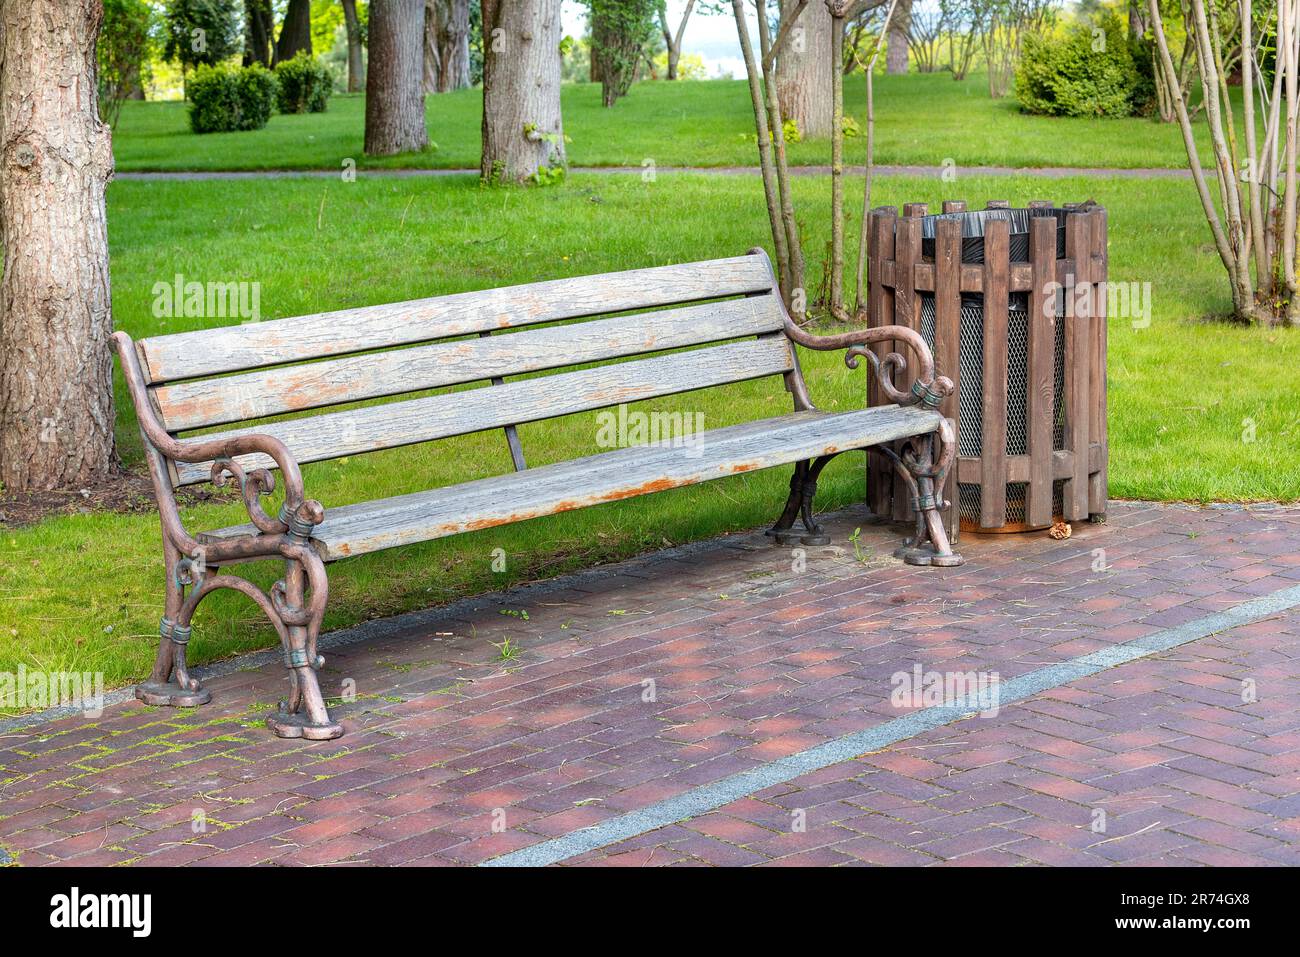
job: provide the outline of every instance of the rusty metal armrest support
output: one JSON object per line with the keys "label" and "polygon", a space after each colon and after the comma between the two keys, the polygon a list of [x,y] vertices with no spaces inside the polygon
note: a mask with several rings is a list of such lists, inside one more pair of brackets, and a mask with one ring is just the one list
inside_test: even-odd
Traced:
{"label": "rusty metal armrest support", "polygon": [[[945,376],[936,376],[932,353],[920,334],[912,329],[898,325],[881,326],[831,335],[817,335],[805,332],[786,315],[785,332],[791,340],[807,348],[822,351],[846,350],[845,363],[848,368],[855,369],[861,356],[870,362],[882,390],[890,400],[900,406],[922,405],[937,409],[953,391],[953,383]],[[917,377],[909,393],[894,386],[894,374],[908,369],[907,359],[899,352],[890,352],[882,359],[870,348],[872,344],[892,340],[904,341],[917,356]]]}
{"label": "rusty metal armrest support", "polygon": [[[816,335],[802,330],[782,307],[785,335],[794,343],[816,351],[846,350],[844,361],[847,368],[856,369],[862,356],[868,360],[884,395],[899,407],[922,406],[936,411],[955,390],[950,378],[936,375],[933,354],[922,336],[914,329],[893,324],[828,335]],[[956,433],[948,418],[941,418],[934,432],[905,442],[898,450],[885,443],[866,450],[887,457],[907,488],[916,523],[916,535],[906,540],[894,555],[913,565],[955,566],[963,564],[963,558],[952,550],[939,512],[949,505],[940,498],[956,454]],[[811,503],[818,475],[831,456],[823,456],[815,461],[798,464],[785,512],[768,534],[784,545],[796,540],[808,544],[823,544],[829,540],[813,518]],[[891,351],[881,359],[870,346],[887,341],[903,341],[915,355],[917,368],[914,383],[907,392],[896,387],[893,377],[909,367],[903,354]],[[806,534],[793,529],[794,517],[802,511]],[[780,299],[780,293],[774,281],[771,293]],[[750,252],[768,258],[760,247]]]}
{"label": "rusty metal armrest support", "polygon": [[[259,434],[213,439],[178,439],[168,433],[154,412],[133,340],[121,331],[112,335],[145,444],[163,529],[167,600],[160,628],[160,646],[151,679],[136,688],[137,698],[154,705],[192,706],[206,703],[211,697],[189,674],[186,659],[192,615],[205,595],[223,587],[238,591],[257,603],[281,638],[290,679],[290,696],[267,722],[280,736],[325,739],[341,736],[343,730],[328,714],[315,672],[325,663],[317,653],[317,641],[328,598],[328,582],[323,561],[309,543],[313,529],[324,520],[324,510],[319,502],[305,498],[300,467],[284,443],[272,436]],[[222,487],[231,477],[239,483],[242,499],[257,533],[226,540],[202,544],[183,528],[165,461],[190,463],[212,461],[211,482]],[[282,558],[286,573],[267,594],[247,580],[230,574],[208,574],[207,566],[269,558]],[[284,479],[285,497],[277,518],[270,517],[261,506],[260,498],[273,492],[276,481],[268,468],[246,472],[234,457],[259,452],[272,458]]]}
{"label": "rusty metal armrest support", "polygon": [[[257,434],[210,440],[196,439],[181,440],[170,435],[155,416],[146,391],[146,385],[134,344],[128,334],[118,331],[112,336],[144,439],[167,460],[189,463],[213,461],[211,482],[219,487],[226,484],[228,474],[239,483],[243,500],[254,525],[265,535],[276,535],[292,531],[309,537],[311,528],[323,521],[323,508],[317,501],[305,499],[300,467],[286,446],[273,436]],[[277,519],[270,517],[262,509],[259,498],[274,491],[275,479],[269,469],[256,469],[247,474],[234,459],[238,455],[261,453],[273,459],[284,480],[285,498]],[[178,541],[197,548],[197,543],[179,527],[167,532],[179,532]]]}

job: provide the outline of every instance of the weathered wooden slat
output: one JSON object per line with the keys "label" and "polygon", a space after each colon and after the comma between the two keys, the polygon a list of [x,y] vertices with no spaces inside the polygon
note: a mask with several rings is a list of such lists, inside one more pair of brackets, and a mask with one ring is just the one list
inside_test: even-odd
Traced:
{"label": "weathered wooden slat", "polygon": [[282,366],[214,379],[188,381],[154,387],[152,392],[166,429],[176,432],[345,403],[740,337],[782,329],[782,314],[775,298],[769,295],[499,334],[488,337],[457,340],[289,366]]}
{"label": "weathered wooden slat", "polygon": [[[1005,467],[1005,480],[1009,483],[1027,483],[1030,479],[1030,460],[1027,455],[1007,456]],[[982,460],[975,458],[963,458],[958,460],[958,480],[964,484],[983,484]],[[1052,480],[1063,480],[1072,476],[1074,468],[1074,454],[1068,450],[1055,450],[1052,457]],[[1103,451],[1100,446],[1092,445],[1086,457],[1090,471],[1095,471],[1100,467]]]}
{"label": "weathered wooden slat", "polygon": [[1088,516],[1088,475],[1087,450],[1089,442],[1090,392],[1089,388],[1090,366],[1091,301],[1095,298],[1091,268],[1091,219],[1088,215],[1072,212],[1066,218],[1066,251],[1078,264],[1079,272],[1075,277],[1075,290],[1067,290],[1065,342],[1065,447],[1074,452],[1074,474],[1062,486],[1064,519],[1079,522]]}
{"label": "weathered wooden slat", "polygon": [[[954,386],[953,392],[945,398],[940,408],[941,413],[956,425],[959,418],[959,397],[962,387],[960,372],[960,293],[958,280],[962,249],[962,230],[960,221],[949,219],[936,222],[934,255],[936,272],[935,308],[936,312],[935,341],[935,357],[937,373],[951,379]],[[952,503],[951,514],[944,516],[951,526],[956,512],[958,499],[955,470],[950,472],[944,488],[936,490],[941,498]]]}
{"label": "weathered wooden slat", "polygon": [[[313,531],[313,542],[324,558],[329,560],[500,525],[814,458],[821,455],[931,432],[938,427],[939,416],[932,411],[888,406],[843,413],[805,412],[704,432],[693,446],[662,444],[621,449],[590,457],[398,497],[326,510],[326,520]],[[253,532],[250,525],[200,535],[208,542]]]}
{"label": "weathered wooden slat", "polygon": [[[1007,340],[1009,295],[1008,291],[1009,223],[1005,220],[990,219],[985,225],[984,248],[984,309],[981,458],[983,475],[1002,476],[1006,455],[1006,431],[1008,362]],[[1006,524],[1006,483],[1000,479],[981,484],[980,526],[984,528],[997,528]]]}
{"label": "weathered wooden slat", "polygon": [[942,212],[946,214],[951,213],[958,213],[967,211],[967,202],[960,200],[945,200],[942,204]]}
{"label": "weathered wooden slat", "polygon": [[768,267],[762,256],[747,256],[572,278],[242,325],[234,325],[144,339],[139,344],[150,383],[213,375],[274,365],[546,322],[769,291],[771,283]]}
{"label": "weathered wooden slat", "polygon": [[[892,207],[882,207],[873,211],[872,238],[869,261],[870,324],[875,327],[893,322],[895,293],[893,287],[895,241],[896,209]],[[872,455],[868,462],[868,503],[873,515],[883,518],[891,515],[894,478],[892,467],[882,455]],[[869,406],[879,406],[885,404],[887,400],[875,377],[869,376]],[[895,347],[891,340],[871,345],[876,355],[881,360]]]}
{"label": "weathered wooden slat", "polygon": [[[983,270],[978,264],[963,264],[960,270],[960,292],[978,294],[983,292]],[[1009,268],[1009,291],[1014,292],[1026,292],[1032,288],[1032,267],[1027,263],[1012,263]],[[932,263],[919,262],[913,266],[914,288],[919,292],[933,292],[935,287],[935,269]],[[1065,285],[1076,270],[1074,261],[1070,257],[1056,260],[1057,281]],[[1094,275],[1101,275],[1098,259],[1094,256],[1092,268]],[[893,272],[888,268],[893,264],[886,264],[886,281],[893,281]]]}
{"label": "weathered wooden slat", "polygon": [[[897,284],[894,291],[894,324],[908,328],[920,329],[920,298],[913,287],[914,267],[922,258],[922,241],[921,218],[926,215],[926,205],[913,203],[903,206],[903,215],[896,224],[894,256]],[[896,482],[892,505],[892,516],[897,521],[907,521],[912,515],[908,495],[900,493]],[[909,391],[915,378],[916,364],[909,361],[907,369],[898,376],[895,384],[901,389]],[[912,358],[909,352],[906,358]]]}
{"label": "weathered wooden slat", "polygon": [[[1108,461],[1107,386],[1106,381],[1108,304],[1105,296],[1098,296],[1093,309],[1089,385],[1091,402],[1089,440],[1091,447],[1100,450],[1100,464],[1089,473],[1089,513],[1095,515],[1104,515],[1107,510],[1108,488]],[[1087,213],[1093,222],[1090,236],[1092,248],[1093,276],[1096,281],[1108,277],[1107,248],[1107,212],[1100,207]]]}
{"label": "weathered wooden slat", "polygon": [[[726,343],[691,351],[516,381],[500,386],[492,386],[281,421],[221,433],[216,437],[259,433],[281,438],[300,464],[550,418],[786,372],[792,368],[793,358],[789,341],[782,337]],[[177,463],[177,483],[182,485],[207,480],[211,463]],[[238,457],[245,468],[274,468],[271,458],[258,454]]]}
{"label": "weathered wooden slat", "polygon": [[1028,451],[1031,471],[1026,504],[1026,521],[1031,525],[1043,526],[1052,523],[1052,477],[1055,323],[1054,264],[1056,248],[1056,222],[1054,217],[1033,217],[1030,230],[1030,254],[1034,280],[1029,294],[1028,379]]}

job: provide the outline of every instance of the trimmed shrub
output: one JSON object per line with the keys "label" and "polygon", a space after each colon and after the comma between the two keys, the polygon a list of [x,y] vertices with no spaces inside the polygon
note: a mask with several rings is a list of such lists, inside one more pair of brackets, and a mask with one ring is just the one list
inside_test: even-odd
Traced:
{"label": "trimmed shrub", "polygon": [[275,101],[277,84],[275,76],[258,63],[247,67],[239,68],[223,65],[199,67],[187,83],[187,95],[190,101],[189,114],[191,128],[196,134],[260,129],[267,124]]}
{"label": "trimmed shrub", "polygon": [[1128,116],[1143,109],[1153,91],[1149,83],[1144,83],[1125,26],[1113,12],[1109,12],[1094,25],[1078,24],[1061,37],[1026,36],[1016,76],[1016,95],[1023,111],[1030,113],[1069,116],[1114,117]]}
{"label": "trimmed shrub", "polygon": [[275,74],[279,84],[278,111],[284,114],[312,112],[317,113],[326,111],[328,97],[332,91],[333,79],[328,67],[322,62],[315,60],[304,50],[288,60],[281,62],[275,66]]}

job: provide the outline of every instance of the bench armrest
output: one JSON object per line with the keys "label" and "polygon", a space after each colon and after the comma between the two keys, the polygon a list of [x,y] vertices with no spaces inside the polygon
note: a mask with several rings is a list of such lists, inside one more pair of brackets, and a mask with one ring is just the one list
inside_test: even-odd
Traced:
{"label": "bench armrest", "polygon": [[[154,413],[134,343],[126,333],[118,331],[112,337],[135,409],[138,423],[146,440],[167,460],[189,463],[212,461],[212,483],[218,486],[225,485],[227,474],[239,482],[244,503],[255,526],[264,533],[275,534],[286,532],[306,538],[313,527],[323,521],[323,507],[317,502],[305,499],[301,469],[289,450],[282,441],[270,435],[254,434],[212,439],[178,439],[170,435]],[[259,497],[273,491],[276,482],[268,469],[257,469],[247,474],[234,457],[254,453],[263,453],[275,462],[284,480],[285,496],[278,518],[269,517],[260,506]]]}
{"label": "bench armrest", "polygon": [[[851,369],[857,368],[859,356],[868,359],[886,396],[899,406],[925,405],[937,409],[946,397],[952,394],[954,387],[951,380],[943,376],[936,376],[932,353],[922,336],[914,330],[903,326],[889,325],[830,335],[814,335],[801,330],[787,315],[786,320],[786,334],[793,341],[808,348],[821,351],[846,349],[845,364]],[[873,343],[891,340],[902,341],[908,345],[917,358],[917,375],[909,393],[897,389],[893,381],[895,372],[907,370],[907,361],[901,353],[891,352],[881,360],[870,347]]]}

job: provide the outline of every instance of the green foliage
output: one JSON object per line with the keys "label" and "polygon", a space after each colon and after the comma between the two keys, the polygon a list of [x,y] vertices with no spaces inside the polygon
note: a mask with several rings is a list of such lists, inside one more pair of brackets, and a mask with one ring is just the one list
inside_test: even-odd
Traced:
{"label": "green foliage", "polygon": [[267,124],[275,102],[278,83],[274,74],[258,64],[240,68],[227,65],[199,66],[189,83],[189,121],[194,133],[241,131],[260,129]]}
{"label": "green foliage", "polygon": [[1141,110],[1150,98],[1151,89],[1145,88],[1124,23],[1114,11],[1106,10],[1092,24],[1078,23],[1062,37],[1026,34],[1016,77],[1016,94],[1022,109],[1029,113],[1063,116],[1124,117]]}
{"label": "green foliage", "polygon": [[168,62],[178,62],[186,69],[205,64],[216,64],[238,52],[241,44],[240,23],[235,0],[168,0],[164,22],[163,57]]}
{"label": "green foliage", "polygon": [[591,53],[596,74],[602,83],[604,106],[612,106],[617,99],[627,94],[647,46],[657,37],[656,17],[657,0],[586,0],[591,28]]}
{"label": "green foliage", "polygon": [[100,119],[115,127],[123,103],[136,89],[142,89],[150,75],[149,61],[152,50],[151,32],[154,19],[153,8],[144,0],[105,0],[103,21],[96,46],[98,78],[98,107]]}
{"label": "green foliage", "polygon": [[277,105],[279,112],[286,114],[311,112],[316,113],[325,112],[334,81],[328,68],[305,51],[300,51],[297,55],[276,65],[274,72],[278,83]]}
{"label": "green foliage", "polygon": [[560,164],[553,166],[540,166],[530,179],[534,184],[540,186],[552,186],[561,183],[566,175],[566,168]]}

